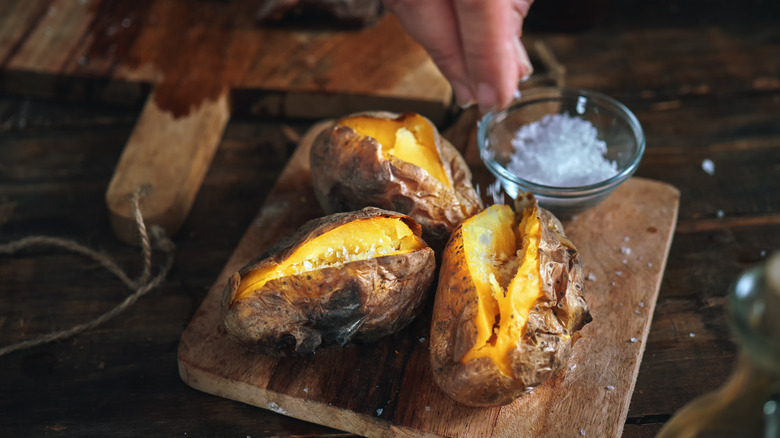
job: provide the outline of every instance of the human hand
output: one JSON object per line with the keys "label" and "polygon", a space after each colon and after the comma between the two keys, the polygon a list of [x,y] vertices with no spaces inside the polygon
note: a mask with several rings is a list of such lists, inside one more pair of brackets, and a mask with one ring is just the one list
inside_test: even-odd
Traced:
{"label": "human hand", "polygon": [[532,72],[532,66],[526,51],[520,40],[522,25],[533,0],[383,0],[386,7],[395,14],[410,36],[425,48],[442,73],[450,82],[458,104],[465,107],[475,103],[485,112],[506,107],[515,95],[520,79],[526,79]]}

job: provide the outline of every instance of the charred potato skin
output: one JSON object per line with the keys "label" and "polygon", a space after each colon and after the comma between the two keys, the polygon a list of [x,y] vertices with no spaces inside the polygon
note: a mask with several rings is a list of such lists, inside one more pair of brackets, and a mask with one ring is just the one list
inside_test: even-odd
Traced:
{"label": "charred potato skin", "polygon": [[233,302],[242,274],[250,270],[279,263],[308,241],[351,220],[381,216],[402,218],[418,237],[421,233],[421,227],[410,218],[377,208],[366,208],[360,211],[334,214],[310,221],[297,231],[270,248],[266,253],[231,276],[225,289],[221,305],[223,319],[226,330],[233,339],[254,351],[277,356],[309,356],[322,348],[372,342],[400,330],[409,324],[422,310],[433,281],[435,266],[434,251],[428,247],[408,253],[383,256],[365,260],[348,262],[336,267],[329,267],[268,281],[250,297]]}
{"label": "charred potato skin", "polygon": [[[471,182],[472,175],[468,165],[454,146],[439,134],[434,125],[428,120],[433,128],[435,142],[446,173],[452,184],[452,188],[447,187],[431,175],[416,166],[393,157],[384,159],[380,144],[373,138],[360,135],[350,127],[339,125],[337,121],[317,137],[310,152],[310,162],[314,191],[321,206],[326,213],[355,210],[368,206],[373,206],[409,215],[422,226],[424,237],[428,240],[445,242],[454,228],[462,221],[481,210],[483,205]],[[360,114],[389,119],[398,118],[399,114],[384,112],[369,112]]]}
{"label": "charred potato skin", "polygon": [[581,336],[580,329],[591,320],[589,309],[582,296],[583,279],[579,253],[564,233],[562,224],[551,212],[540,208],[538,213],[542,226],[540,257],[544,294],[530,311],[524,336],[510,353],[510,360],[514,378],[501,373],[489,357],[483,357],[463,364],[459,359],[474,346],[477,330],[473,320],[477,310],[477,297],[475,285],[469,274],[463,251],[462,227],[457,227],[446,246],[433,308],[430,342],[430,358],[434,378],[439,387],[452,398],[462,404],[481,407],[506,405],[541,384],[564,366],[570,358],[573,345]]}

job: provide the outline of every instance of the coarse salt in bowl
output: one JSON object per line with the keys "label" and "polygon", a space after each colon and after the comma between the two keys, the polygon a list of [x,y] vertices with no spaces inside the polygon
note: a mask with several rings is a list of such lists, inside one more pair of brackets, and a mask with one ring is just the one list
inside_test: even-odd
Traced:
{"label": "coarse salt in bowl", "polygon": [[486,114],[479,123],[477,138],[482,160],[510,197],[515,198],[520,191],[533,192],[540,204],[560,217],[570,217],[598,204],[636,171],[645,150],[645,137],[640,124],[632,112],[622,104],[607,96],[589,91],[552,88],[524,90],[522,96],[504,111]]}

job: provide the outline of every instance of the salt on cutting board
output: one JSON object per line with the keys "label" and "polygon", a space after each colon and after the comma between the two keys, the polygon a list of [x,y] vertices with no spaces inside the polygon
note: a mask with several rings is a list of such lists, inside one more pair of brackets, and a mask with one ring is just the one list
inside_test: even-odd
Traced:
{"label": "salt on cutting board", "polygon": [[[512,437],[517,436],[621,436],[676,222],[680,192],[664,183],[632,177],[601,204],[565,224],[568,235],[581,251],[586,282],[585,295],[594,320],[584,328],[568,367],[532,392],[510,404],[495,408],[471,408],[455,403],[440,391],[432,380],[428,354],[429,312],[425,312],[405,330],[370,345],[323,351],[308,359],[270,357],[250,352],[227,338],[218,308],[228,276],[250,261],[282,235],[292,232],[305,221],[322,215],[312,191],[308,166],[308,148],[323,124],[315,125],[302,140],[288,165],[182,336],[179,348],[179,369],[184,383],[206,392],[268,409],[285,415],[366,436]],[[472,139],[473,131],[451,139],[456,146],[467,144],[466,155],[476,180],[489,185],[489,172],[481,165]]]}

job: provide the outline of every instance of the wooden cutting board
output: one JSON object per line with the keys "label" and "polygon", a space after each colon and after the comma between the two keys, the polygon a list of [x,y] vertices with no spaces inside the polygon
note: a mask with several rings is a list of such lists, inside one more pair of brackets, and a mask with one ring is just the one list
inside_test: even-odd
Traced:
{"label": "wooden cutting board", "polygon": [[[680,192],[666,184],[633,177],[597,207],[565,223],[567,232],[581,251],[586,282],[585,296],[595,319],[583,329],[584,338],[576,344],[570,365],[531,393],[501,408],[471,408],[456,404],[436,388],[429,368],[428,342],[430,306],[410,327],[373,345],[321,351],[311,359],[275,358],[249,352],[227,338],[219,313],[220,300],[228,276],[261,253],[279,237],[293,231],[306,220],[323,215],[312,193],[307,153],[312,140],[323,125],[319,123],[307,133],[254,220],[182,336],[179,348],[179,367],[182,380],[193,388],[267,409],[285,415],[366,436],[516,437],[521,436],[568,437],[617,437],[621,435],[642,356],[676,222]],[[488,174],[474,150],[473,129],[467,127],[449,135],[456,145],[469,145],[465,154],[477,180],[488,181]]]}
{"label": "wooden cutting board", "polygon": [[155,100],[160,107],[176,118],[189,114],[205,102],[216,101],[227,89],[233,111],[262,115],[321,118],[338,116],[353,111],[380,108],[420,111],[440,123],[452,100],[449,86],[423,49],[410,38],[391,14],[384,14],[378,22],[362,29],[347,29],[325,23],[317,26],[263,25],[256,22],[256,14],[262,2],[255,0],[3,0],[0,4],[0,90],[20,94],[51,97],[79,98],[127,103],[142,103],[150,89],[158,87]]}

